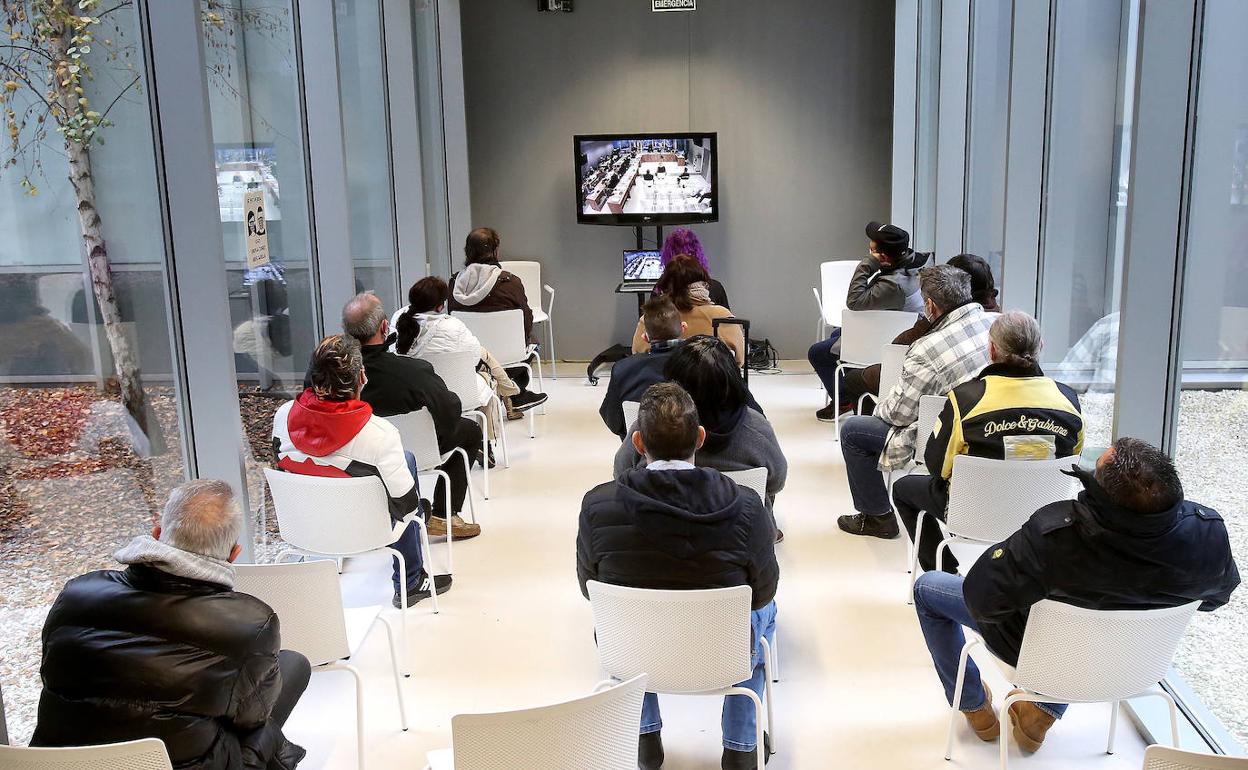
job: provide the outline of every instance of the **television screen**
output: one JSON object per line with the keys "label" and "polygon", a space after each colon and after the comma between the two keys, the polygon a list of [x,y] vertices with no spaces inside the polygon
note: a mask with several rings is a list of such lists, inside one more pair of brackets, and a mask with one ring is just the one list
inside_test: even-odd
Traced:
{"label": "television screen", "polygon": [[715,133],[665,133],[661,134],[581,135],[574,137],[578,223],[587,224],[638,225],[690,224],[718,220],[717,154]]}
{"label": "television screen", "polygon": [[623,281],[657,282],[662,275],[661,252],[656,250],[623,250]]}

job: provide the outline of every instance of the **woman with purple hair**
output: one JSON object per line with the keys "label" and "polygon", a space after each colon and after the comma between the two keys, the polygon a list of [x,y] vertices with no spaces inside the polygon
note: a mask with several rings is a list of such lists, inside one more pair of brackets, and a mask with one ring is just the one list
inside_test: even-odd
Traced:
{"label": "woman with purple hair", "polygon": [[[690,229],[681,227],[675,229],[665,238],[661,252],[661,265],[665,268],[672,259],[679,255],[686,254],[695,258],[709,276],[711,271],[702,246],[696,234]],[[709,284],[711,302],[730,309],[727,294],[722,284],[711,277]]]}

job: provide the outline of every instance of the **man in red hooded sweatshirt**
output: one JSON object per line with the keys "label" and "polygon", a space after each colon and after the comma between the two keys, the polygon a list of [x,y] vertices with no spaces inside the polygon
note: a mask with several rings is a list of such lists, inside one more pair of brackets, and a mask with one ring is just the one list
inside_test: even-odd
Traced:
{"label": "man in red hooded sweatshirt", "polygon": [[[359,342],[347,335],[339,334],[324,338],[312,355],[310,375],[311,385],[296,399],[281,405],[273,419],[273,444],[278,468],[286,472],[339,478],[378,476],[387,490],[391,515],[396,522],[420,506],[414,457],[403,449],[399,432],[393,425],[373,415],[372,407],[358,398],[366,380]],[[442,595],[451,586],[450,574],[431,577],[424,571],[417,527],[408,526],[393,547],[403,555],[407,569],[407,603],[409,607],[432,595],[433,590]],[[402,608],[397,558],[394,562],[394,606]]]}

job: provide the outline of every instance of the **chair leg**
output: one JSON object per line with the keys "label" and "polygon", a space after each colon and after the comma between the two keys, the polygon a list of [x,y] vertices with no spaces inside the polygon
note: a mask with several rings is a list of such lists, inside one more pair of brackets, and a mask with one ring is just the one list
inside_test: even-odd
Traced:
{"label": "chair leg", "polygon": [[839,441],[839,429],[840,425],[839,420],[840,416],[839,411],[839,386],[840,374],[845,368],[843,364],[838,364],[834,374],[834,389],[831,403],[835,406],[836,412],[834,419],[834,441]]}
{"label": "chair leg", "polygon": [[[964,686],[967,664],[971,649],[979,643],[978,639],[972,639],[965,643],[960,655],[959,666],[957,675],[948,731],[945,756],[945,760],[951,760],[954,740],[954,735],[960,711],[959,707]],[[1001,739],[1004,741],[1004,734]]]}
{"label": "chair leg", "polygon": [[[488,500],[490,496],[489,473],[490,440],[489,435],[489,421],[483,412],[473,412],[475,421],[478,414],[481,418],[480,422],[482,430],[482,459],[483,481],[483,499]],[[501,421],[496,420],[497,430],[501,436],[504,432],[504,427]],[[497,395],[493,397],[497,400]]]}
{"label": "chair leg", "polygon": [[356,695],[356,720],[357,766],[359,770],[365,770],[365,730],[364,707],[364,697],[362,679],[357,669],[347,664],[331,664],[322,667],[322,670],[344,670],[351,674],[354,679]]}
{"label": "chair leg", "polygon": [[778,683],[780,679],[779,646],[779,633],[777,628],[773,633],[773,637],[771,645],[772,675],[771,681]]}
{"label": "chair leg", "polygon": [[1180,743],[1181,743],[1179,717],[1177,706],[1173,698],[1163,690],[1159,689],[1144,693],[1141,696],[1149,696],[1162,698],[1166,702],[1169,709],[1171,725],[1172,741],[1173,748],[1177,749],[1181,748]]}
{"label": "chair leg", "polygon": [[[442,471],[437,471],[435,475],[446,484],[446,493],[444,496],[444,521],[446,522],[447,540],[447,570],[448,574],[453,574],[453,519],[451,507],[451,495],[449,475]],[[429,573],[433,574],[430,568]],[[429,566],[432,567],[431,561]]]}
{"label": "chair leg", "polygon": [[[1000,770],[1008,770],[1008,764],[1009,742],[1010,731],[1002,729],[999,736],[1000,766]],[[1017,696],[1008,696],[999,708],[998,720],[1001,725],[1005,725],[1009,724],[1008,708],[1017,700]]]}
{"label": "chair leg", "polygon": [[1120,708],[1120,701],[1113,701],[1111,704],[1111,716],[1109,732],[1107,743],[1106,753],[1112,755],[1115,751],[1115,743],[1116,731]]}
{"label": "chair leg", "polygon": [[[505,429],[500,428],[499,432],[500,436],[502,451],[502,457],[505,468],[510,468],[510,462],[507,435]],[[500,399],[495,398],[495,406],[496,412],[499,416],[500,426],[505,417]]]}
{"label": "chair leg", "polygon": [[727,696],[740,695],[750,698],[755,708],[756,720],[756,742],[757,768],[765,767],[766,757],[763,722],[764,718],[764,709],[762,701],[754,691],[745,687],[732,687],[722,691]]}
{"label": "chair leg", "polygon": [[557,361],[558,361],[555,350],[555,344],[553,330],[553,316],[548,311],[546,326],[547,324],[547,334],[550,347],[550,357],[552,373],[552,379],[558,380]]}
{"label": "chair leg", "polygon": [[387,617],[377,616],[385,627],[387,635],[391,658],[393,675],[395,684],[400,716],[400,723],[403,731],[408,731],[409,727],[407,719],[405,703],[402,689],[398,653],[395,642],[394,630]]}
{"label": "chair leg", "polygon": [[527,419],[529,430],[529,435],[530,439],[534,439],[536,437],[535,418],[535,411],[537,410],[530,409],[527,414]]}
{"label": "chair leg", "polygon": [[[419,528],[418,534],[424,562],[429,566],[425,569],[431,584],[432,613],[437,615],[440,611],[434,575],[430,570],[433,566],[431,547],[427,530],[423,521],[418,518],[414,522]],[[448,531],[450,522],[448,520]],[[406,607],[406,601],[403,606]]]}
{"label": "chair leg", "polygon": [[[403,658],[403,672],[405,677],[410,675],[410,667],[408,663],[408,640],[406,614],[408,592],[407,567],[405,559],[396,549],[386,548],[397,560],[399,568],[399,575],[400,597],[401,607],[398,611],[400,616],[402,636]],[[423,528],[423,523],[416,519],[416,523]]]}
{"label": "chair leg", "polygon": [[916,522],[914,543],[911,549],[911,556],[909,585],[909,589],[906,603],[912,605],[914,602],[914,586],[918,576],[920,569],[918,558],[918,544],[921,538],[926,517],[926,512],[920,512]]}
{"label": "chair leg", "polygon": [[760,643],[763,649],[765,678],[764,683],[764,691],[766,699],[767,727],[774,747],[777,742],[777,738],[774,723],[773,690],[772,683],[778,680],[774,679],[775,673],[772,666],[773,653],[771,645],[765,637],[760,637]]}
{"label": "chair leg", "polygon": [[466,498],[468,505],[470,519],[472,523],[476,523],[475,502],[475,494],[471,480],[470,473],[470,469],[471,463],[465,450],[461,447],[456,447],[451,454],[457,454],[461,457],[464,464],[465,473],[465,477],[467,484],[467,493]]}

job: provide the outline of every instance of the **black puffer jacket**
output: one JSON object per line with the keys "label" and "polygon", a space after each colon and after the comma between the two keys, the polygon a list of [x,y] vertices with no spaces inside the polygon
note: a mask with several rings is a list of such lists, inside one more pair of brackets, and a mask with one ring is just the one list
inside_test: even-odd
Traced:
{"label": "black puffer jacket", "polygon": [[775,596],[779,575],[774,549],[774,529],[772,520],[756,493],[744,489],[718,471],[707,468],[655,471],[638,468],[626,471],[618,481],[600,485],[584,496],[577,540],[577,570],[582,592],[588,597],[586,583],[590,580],[641,588],[690,590],[748,585],[753,589],[753,609],[767,605]]}
{"label": "black puffer jacket", "polygon": [[210,583],[178,577],[147,565],[132,565],[128,569],[92,572],[69,581],[51,609],[43,630],[42,692],[32,746],[66,746],[111,743],[153,736],[164,741],[175,768],[191,770],[224,770],[295,767],[303,751],[289,742],[268,718],[281,687],[277,656],[280,646],[279,620],[271,608],[256,598]]}

